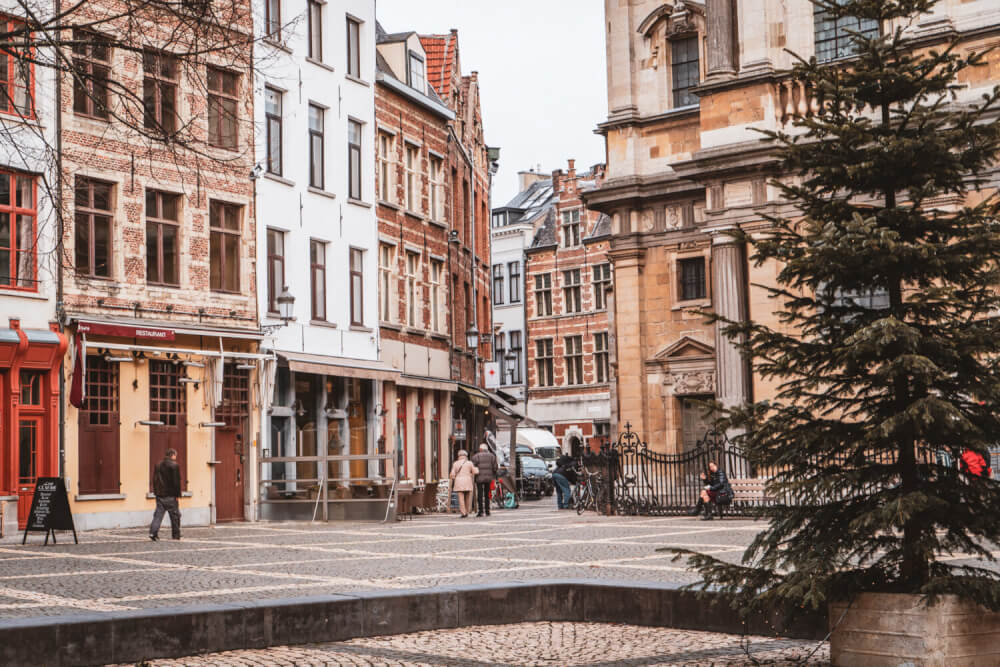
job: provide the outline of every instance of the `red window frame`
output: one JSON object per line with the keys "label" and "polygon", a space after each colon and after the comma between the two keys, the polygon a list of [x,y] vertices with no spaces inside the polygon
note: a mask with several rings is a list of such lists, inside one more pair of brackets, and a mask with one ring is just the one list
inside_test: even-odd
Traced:
{"label": "red window frame", "polygon": [[[34,49],[29,46],[27,55],[28,61],[28,81],[26,86],[19,85],[15,74],[19,58],[17,49],[0,49],[0,56],[7,58],[7,78],[1,82],[7,86],[6,94],[0,95],[0,113],[13,115],[28,119],[35,119],[35,104],[34,89],[35,85],[34,56]],[[23,28],[19,26],[28,26],[24,20],[0,14],[0,23],[2,31],[11,34]],[[28,109],[26,113],[16,108],[14,103],[15,97],[11,92],[11,88],[18,88],[27,87],[27,103]],[[33,43],[34,34],[30,31],[27,35],[27,42]]]}
{"label": "red window frame", "polygon": [[[0,214],[6,213],[9,217],[9,237],[3,246],[4,241],[0,238],[0,253],[7,252],[9,265],[7,284],[0,283],[1,288],[33,292],[38,292],[37,265],[37,235],[38,231],[37,208],[37,180],[32,176],[23,173],[5,170],[0,170],[0,178],[9,178],[9,199],[7,204],[0,203]],[[19,248],[18,219],[22,216],[29,216],[31,220],[31,247],[27,249]],[[31,180],[31,207],[18,206],[18,195],[17,186],[19,178]],[[30,277],[18,276],[18,261],[23,254],[30,254]]]}

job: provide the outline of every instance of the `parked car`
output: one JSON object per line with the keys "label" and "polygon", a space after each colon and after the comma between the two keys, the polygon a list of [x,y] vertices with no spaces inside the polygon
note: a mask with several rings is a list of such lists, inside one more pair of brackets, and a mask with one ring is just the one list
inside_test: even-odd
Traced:
{"label": "parked car", "polygon": [[551,474],[542,458],[533,454],[518,454],[521,466],[521,474],[520,483],[522,496],[539,498],[543,495],[551,496],[554,491],[554,484]]}
{"label": "parked car", "polygon": [[562,451],[560,447],[548,445],[540,445],[534,447],[534,454],[540,457],[544,460],[549,471],[551,472],[555,470],[558,458],[562,455]]}

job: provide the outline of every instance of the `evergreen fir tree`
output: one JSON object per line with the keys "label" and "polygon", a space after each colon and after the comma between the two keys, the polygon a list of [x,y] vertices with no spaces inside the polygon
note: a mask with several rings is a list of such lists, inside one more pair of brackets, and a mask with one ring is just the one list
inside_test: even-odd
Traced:
{"label": "evergreen fir tree", "polygon": [[768,288],[778,310],[780,327],[722,322],[727,335],[740,342],[758,374],[781,384],[774,399],[726,411],[721,425],[742,433],[733,440],[763,473],[773,475],[767,490],[780,502],[766,511],[770,524],[750,545],[740,566],[678,549],[702,575],[702,585],[734,593],[744,608],[791,603],[816,607],[866,591],[917,593],[930,597],[950,593],[1000,610],[1000,576],[995,570],[949,561],[953,553],[994,561],[990,551],[1000,540],[1000,483],[959,472],[953,463],[967,447],[989,459],[988,447],[1000,442],[1000,236],[998,88],[972,103],[959,103],[960,75],[986,65],[986,57],[953,43],[936,48],[915,47],[903,30],[919,13],[931,10],[935,0],[812,0],[833,15],[877,22],[882,31],[852,31],[856,56],[833,63],[799,60],[789,75],[819,99],[820,110],[794,122],[788,131],[766,133],[779,153],[780,188],[795,214],[773,219],[767,236],[745,236],[754,263],[776,262],[780,269],[776,285]]}

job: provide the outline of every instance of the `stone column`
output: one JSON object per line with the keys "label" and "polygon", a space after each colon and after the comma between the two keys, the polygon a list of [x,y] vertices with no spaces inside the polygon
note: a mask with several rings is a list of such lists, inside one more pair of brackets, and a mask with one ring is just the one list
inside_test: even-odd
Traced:
{"label": "stone column", "polygon": [[737,47],[736,32],[736,10],[734,0],[707,0],[706,9],[707,35],[707,81],[712,82],[730,79],[735,77],[737,72],[736,61]]}
{"label": "stone column", "polygon": [[[712,231],[712,300],[715,313],[732,321],[743,322],[748,319],[748,286],[744,245],[725,233],[725,228]],[[751,381],[749,364],[735,343],[723,334],[724,323],[718,323],[716,329],[715,339],[716,369],[716,388],[717,398],[726,408],[749,401],[751,394]]]}

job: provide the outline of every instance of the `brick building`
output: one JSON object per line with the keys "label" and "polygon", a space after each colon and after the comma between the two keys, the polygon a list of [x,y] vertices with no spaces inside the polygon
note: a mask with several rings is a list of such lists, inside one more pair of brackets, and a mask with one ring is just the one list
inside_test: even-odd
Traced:
{"label": "brick building", "polygon": [[[458,385],[458,391],[452,395],[452,423],[449,430],[450,460],[458,449],[471,446],[479,441],[492,418],[489,410],[492,400],[483,390],[483,362],[493,357],[489,275],[490,247],[489,227],[490,192],[500,150],[486,146],[480,104],[478,72],[462,76],[458,33],[456,29],[447,34],[418,36],[424,52],[427,78],[435,93],[454,114],[455,118],[449,121],[445,170],[446,185],[450,188],[448,273],[445,279],[449,287],[450,328],[449,332],[451,377]],[[470,347],[469,334],[475,335],[477,344]]]}
{"label": "brick building", "polygon": [[[525,251],[524,274],[525,279],[527,414],[540,425],[551,429],[566,450],[579,455],[584,447],[597,448],[610,434],[611,339],[608,309],[612,283],[611,267],[607,257],[610,241],[610,217],[585,208],[580,197],[582,191],[599,187],[604,178],[604,165],[597,165],[585,173],[578,173],[573,160],[569,160],[567,171],[555,170],[545,187],[552,188],[548,206],[534,216],[538,222],[532,243]],[[498,351],[515,342],[510,331],[506,341],[498,341]],[[502,283],[502,267],[498,263],[494,268],[496,279]]]}
{"label": "brick building", "polygon": [[[773,388],[754,374],[734,344],[691,309],[709,308],[729,319],[776,325],[773,302],[759,284],[773,284],[777,269],[772,263],[757,267],[748,262],[746,248],[725,232],[736,226],[750,233],[767,230],[765,215],[792,215],[769,180],[778,177],[773,149],[757,130],[785,130],[794,115],[807,112],[813,100],[780,73],[793,65],[791,52],[824,63],[850,56],[848,30],[876,30],[880,27],[833,20],[808,0],[731,1],[606,0],[609,118],[598,127],[607,142],[607,178],[602,186],[584,195],[587,206],[612,216],[611,258],[615,276],[615,322],[617,334],[617,426],[629,422],[656,451],[677,452],[693,448],[709,428],[698,400],[715,398],[727,406],[773,396]],[[1000,35],[1000,9],[993,0],[945,0],[903,29],[923,46],[937,46],[959,34],[964,48],[980,50]],[[997,84],[998,53],[989,55],[991,66],[964,73],[958,101],[975,99]]]}
{"label": "brick building", "polygon": [[[255,203],[250,171],[253,166],[252,23],[249,3],[235,2],[220,10],[224,29],[212,35],[176,18],[125,16],[98,24],[101,30],[132,41],[105,48],[98,35],[74,52],[74,73],[66,73],[58,108],[62,116],[63,247],[62,320],[75,345],[65,363],[65,475],[78,528],[142,525],[153,512],[152,469],[169,447],[178,450],[184,490],[181,506],[187,525],[243,518],[250,500],[247,457],[259,425],[254,408],[260,333],[257,307]],[[112,0],[94,0],[73,15],[76,22],[104,16],[118,6]],[[143,91],[144,108],[138,117],[132,115],[131,98],[108,90]],[[211,38],[218,49],[197,58],[189,54]],[[141,20],[143,30],[128,31],[133,20]],[[112,79],[111,86],[96,85],[97,80]]]}
{"label": "brick building", "polygon": [[447,441],[451,419],[451,402],[459,387],[452,373],[456,352],[452,343],[451,268],[454,264],[449,234],[453,211],[449,170],[450,125],[455,119],[455,112],[445,104],[427,78],[427,56],[417,32],[389,34],[380,29],[377,39],[376,132],[376,179],[379,234],[379,264],[378,303],[382,358],[402,374],[384,387],[384,433],[400,456],[400,478],[415,482],[446,477],[450,462]]}

